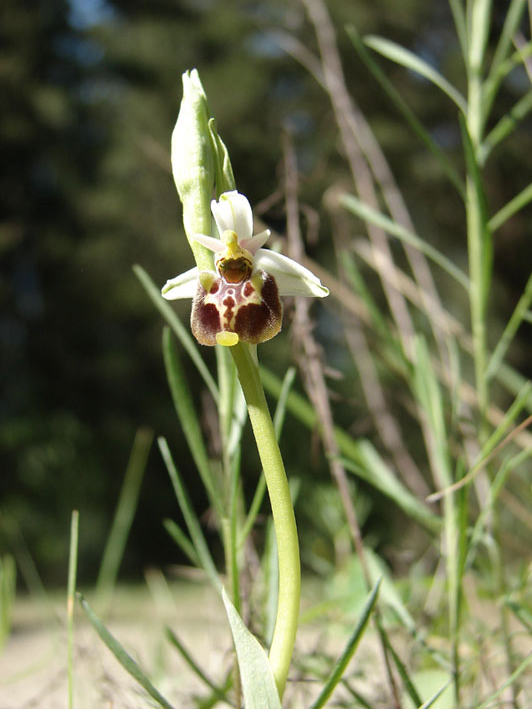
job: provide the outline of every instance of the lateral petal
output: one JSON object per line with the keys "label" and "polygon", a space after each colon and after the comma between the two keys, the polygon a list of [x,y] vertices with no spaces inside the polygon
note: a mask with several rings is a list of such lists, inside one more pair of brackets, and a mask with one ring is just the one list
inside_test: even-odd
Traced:
{"label": "lateral petal", "polygon": [[271,235],[269,228],[247,239],[238,239],[241,246],[249,251],[253,256],[257,251],[257,250],[263,246]]}
{"label": "lateral petal", "polygon": [[310,271],[294,260],[271,250],[259,249],[255,256],[255,268],[261,269],[274,276],[281,296],[287,295],[311,297],[325,297],[329,294],[329,290],[321,284],[321,280]]}
{"label": "lateral petal", "polygon": [[225,244],[219,239],[208,236],[201,234],[195,234],[192,238],[196,241],[204,246],[212,252],[217,253],[221,251],[225,248]]}

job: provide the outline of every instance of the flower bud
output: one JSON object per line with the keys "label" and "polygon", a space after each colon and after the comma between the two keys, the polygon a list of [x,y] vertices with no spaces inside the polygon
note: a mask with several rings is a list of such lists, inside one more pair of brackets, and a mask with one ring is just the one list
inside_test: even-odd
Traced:
{"label": "flower bud", "polygon": [[183,217],[185,232],[199,268],[204,269],[212,268],[212,257],[208,250],[192,238],[196,233],[209,234],[211,230],[211,212],[210,207],[215,177],[215,159],[209,127],[209,114],[206,96],[196,69],[183,73],[183,96],[177,121],[172,136],[171,154],[173,175],[179,196],[183,205]]}

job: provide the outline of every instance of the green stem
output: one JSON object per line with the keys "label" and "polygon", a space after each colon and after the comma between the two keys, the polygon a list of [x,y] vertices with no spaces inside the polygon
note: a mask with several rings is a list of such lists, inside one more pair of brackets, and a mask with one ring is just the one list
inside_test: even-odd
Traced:
{"label": "green stem", "polygon": [[247,404],[250,418],[269,494],[277,543],[279,567],[279,586],[277,616],[269,657],[270,662],[280,697],[283,695],[294,645],[298,622],[300,598],[300,570],[299,549],[295,517],[289,488],[283,462],[265,397],[258,368],[252,356],[249,346],[239,343],[231,349]]}

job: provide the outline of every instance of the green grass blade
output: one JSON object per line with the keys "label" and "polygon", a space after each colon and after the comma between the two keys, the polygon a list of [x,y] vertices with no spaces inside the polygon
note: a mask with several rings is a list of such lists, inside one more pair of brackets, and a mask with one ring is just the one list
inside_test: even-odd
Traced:
{"label": "green grass blade", "polygon": [[347,681],[343,680],[342,683],[345,689],[358,704],[364,708],[362,709],[374,709],[374,704],[368,702],[359,692],[349,685]]}
{"label": "green grass blade", "polygon": [[435,263],[459,283],[465,290],[469,290],[469,281],[465,273],[458,268],[453,262],[432,246],[407,229],[380,212],[369,206],[353,195],[343,194],[339,199],[343,207],[359,218],[379,226],[385,231],[416,248]]}
{"label": "green grass blade", "polygon": [[[210,695],[204,698],[196,698],[196,702],[195,709],[211,709],[220,702],[218,692],[213,691]],[[222,691],[226,696],[233,685],[233,670],[231,669],[227,675],[222,690]],[[234,703],[228,700],[225,701],[229,706],[234,707]]]}
{"label": "green grass blade", "polygon": [[532,109],[532,89],[527,91],[524,95],[505,116],[502,117],[486,137],[482,145],[480,154],[481,162],[485,162],[495,147],[513,132],[517,127],[519,123]]}
{"label": "green grass blade", "polygon": [[6,554],[0,557],[0,652],[2,651],[10,633],[12,613],[16,592],[16,566],[13,558],[10,554]]}
{"label": "green grass blade", "polygon": [[525,607],[509,598],[505,598],[505,604],[506,606],[520,623],[521,623],[528,633],[532,636],[532,613]]}
{"label": "green grass blade", "polygon": [[530,652],[505,682],[493,693],[482,702],[476,709],[491,709],[495,704],[495,700],[509,687],[515,682],[532,663],[532,652]]}
{"label": "green grass blade", "polygon": [[385,73],[375,61],[365,46],[360,36],[354,26],[350,25],[346,29],[355,49],[359,55],[389,98],[403,116],[406,121],[434,156],[449,179],[463,198],[465,194],[465,187],[459,174],[444,152],[434,140],[418,119],[387,77]]}
{"label": "green grass blade", "polygon": [[435,694],[421,705],[418,709],[430,709],[443,694],[447,689],[450,685],[452,681],[450,678]]}
{"label": "green grass blade", "polygon": [[531,305],[532,301],[532,272],[527,282],[525,289],[516,306],[496,347],[491,356],[486,369],[486,378],[492,378],[496,374],[506,354],[508,348]]}
{"label": "green grass blade", "polygon": [[405,665],[401,660],[391,643],[388,634],[383,631],[382,634],[385,644],[395,665],[397,671],[403,682],[405,689],[413,703],[415,707],[419,707],[422,703],[422,701],[411,678],[410,677]]}
{"label": "green grass blade", "polygon": [[487,116],[492,105],[499,87],[503,80],[517,67],[521,66],[532,55],[532,40],[521,46],[506,59],[499,64],[496,71],[487,78],[484,84],[483,91],[483,99],[485,115]]}
{"label": "green grass blade", "polygon": [[365,603],[360,616],[351,636],[342,653],[335,665],[329,677],[326,681],[320,693],[311,706],[311,709],[321,709],[325,704],[342,678],[346,668],[353,656],[363,635],[369,621],[370,616],[376,604],[381,581],[379,578],[374,585]]}
{"label": "green grass blade", "polygon": [[206,573],[215,588],[220,589],[221,585],[216,568],[209,550],[198,519],[189,498],[185,487],[171,454],[167,443],[164,438],[160,437],[158,441],[160,451],[167,468],[174,490],[180,508],[184,518],[197,556],[203,569]]}
{"label": "green grass blade", "polygon": [[170,703],[160,694],[137,663],[125,650],[119,642],[106,627],[98,616],[93,611],[85,599],[79,592],[77,596],[90,622],[102,640],[123,667],[137,682],[159,705],[165,709],[174,709]]}
{"label": "green grass blade", "polygon": [[489,73],[488,80],[498,73],[500,65],[504,62],[512,48],[512,41],[515,34],[517,32],[526,6],[527,0],[511,0],[508,10],[506,12],[504,23],[493,57]]}
{"label": "green grass blade", "polygon": [[153,439],[153,432],[145,428],[139,428],[135,437],[111,528],[105,548],[96,584],[96,596],[99,604],[111,591],[115,584],[129,533],[137,507],[141,485],[149,453]]}
{"label": "green grass blade", "polygon": [[484,444],[480,453],[479,458],[471,470],[474,470],[484,465],[488,457],[491,456],[494,450],[508,430],[514,423],[523,410],[531,402],[532,382],[528,381],[512,403],[496,428]]}
{"label": "green grass blade", "polygon": [[340,457],[341,464],[350,472],[371,485],[391,500],[411,518],[432,532],[438,531],[441,523],[438,517],[430,512],[427,507],[414,496],[408,490],[393,473],[370,442],[366,440],[351,441],[347,442],[343,437],[337,433],[337,439],[341,448],[351,457]]}
{"label": "green grass blade", "polygon": [[152,301],[189,355],[214,399],[218,401],[219,392],[217,386],[204,361],[192,336],[189,328],[184,326],[179,319],[169,303],[161,295],[160,289],[153,281],[144,269],[139,265],[134,265],[132,269]]}
{"label": "green grass blade", "polygon": [[461,0],[449,0],[450,9],[452,13],[455,26],[461,49],[462,54],[465,62],[469,53],[468,44],[468,33],[466,19],[464,9]]}
{"label": "green grass blade", "polygon": [[497,229],[515,214],[527,205],[532,199],[532,183],[526,187],[517,195],[513,198],[492,217],[489,222],[489,227],[493,232]]}
{"label": "green grass blade", "polygon": [[214,683],[203,671],[184,645],[173,631],[168,627],[165,628],[165,634],[168,640],[178,651],[185,662],[196,675],[206,686],[210,688],[220,701],[228,701],[225,691]]}
{"label": "green grass blade", "polygon": [[176,524],[174,520],[168,519],[163,520],[163,525],[168,533],[189,559],[195,566],[200,567],[201,565],[200,560],[193,545],[182,529]]}
{"label": "green grass blade", "polygon": [[489,503],[480,511],[470,536],[468,555],[465,562],[467,566],[471,566],[478,544],[481,539],[484,528],[487,523],[491,523],[491,517],[493,513],[493,508],[501,491],[504,487],[510,473],[512,472],[528,458],[532,456],[532,445],[529,448],[522,450],[517,454],[506,461],[499,469],[491,485]]}
{"label": "green grass blade", "polygon": [[415,351],[416,357],[413,375],[414,394],[416,399],[426,415],[431,438],[426,444],[431,462],[434,481],[435,485],[446,487],[453,483],[449,453],[448,442],[441,392],[437,378],[431,364],[430,354],[426,342],[419,335],[416,339],[416,347]]}
{"label": "green grass blade", "polygon": [[467,109],[467,105],[464,96],[446,79],[436,70],[426,62],[410,51],[394,42],[384,38],[373,35],[364,38],[364,43],[371,48],[383,56],[400,65],[422,76],[442,90],[457,106],[465,115]]}
{"label": "green grass blade", "polygon": [[346,250],[341,251],[339,260],[342,265],[347,281],[353,290],[359,295],[367,310],[372,327],[378,332],[379,336],[386,338],[390,347],[392,347],[393,334],[389,326],[389,322],[386,318],[382,309],[377,303],[373,294],[366,284],[360,270],[357,265],[352,253]]}
{"label": "green grass blade", "polygon": [[78,544],[79,534],[79,512],[75,509],[72,513],[71,522],[68,575],[67,590],[67,664],[68,686],[68,709],[73,709],[74,703],[74,675],[73,660],[74,638],[73,626],[74,622],[74,616],[75,594],[77,575]]}
{"label": "green grass blade", "polygon": [[175,408],[193,458],[209,498],[210,503],[216,511],[220,520],[223,514],[220,494],[216,488],[204,441],[191,394],[170,330],[166,327],[163,332],[163,354],[169,384]]}

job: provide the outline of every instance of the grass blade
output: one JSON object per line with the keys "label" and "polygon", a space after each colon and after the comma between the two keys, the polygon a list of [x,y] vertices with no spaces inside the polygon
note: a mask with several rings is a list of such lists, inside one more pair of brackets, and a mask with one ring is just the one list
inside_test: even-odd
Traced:
{"label": "grass blade", "polygon": [[228,701],[225,691],[214,683],[203,671],[174,632],[168,627],[165,630],[165,634],[170,643],[176,648],[185,662],[202,682],[211,689],[217,698],[221,701]]}
{"label": "grass blade", "polygon": [[507,687],[511,686],[515,681],[532,663],[532,651],[524,659],[516,669],[504,683],[492,694],[479,705],[478,705],[477,709],[487,709],[493,706],[496,699],[505,691]]}
{"label": "grass blade", "polygon": [[72,513],[71,522],[69,560],[67,590],[67,664],[68,686],[68,708],[73,709],[74,672],[73,665],[73,649],[74,645],[73,628],[75,593],[77,574],[78,542],[79,524],[79,512],[75,509]]}
{"label": "grass blade", "polygon": [[511,0],[510,5],[506,13],[504,22],[494,54],[489,73],[488,81],[497,74],[499,67],[509,54],[512,46],[512,39],[519,27],[520,22],[525,9],[527,0]]}
{"label": "grass blade", "polygon": [[383,632],[384,641],[394,663],[398,673],[402,680],[406,690],[415,707],[419,707],[422,703],[422,700],[418,693],[414,684],[410,677],[404,664],[393,647],[388,636],[388,634]]}
{"label": "grass blade", "polygon": [[0,652],[2,651],[10,632],[12,610],[15,598],[16,590],[16,566],[13,558],[10,554],[6,554],[0,557]]}
{"label": "grass blade", "polygon": [[188,328],[183,325],[169,303],[161,296],[160,289],[153,281],[146,271],[139,265],[134,265],[133,270],[146,292],[169,326],[173,331],[190,357],[204,381],[215,401],[218,401],[219,394],[217,386],[202,357]]}
{"label": "grass blade", "polygon": [[168,533],[189,559],[194,565],[198,567],[201,565],[200,560],[192,543],[180,527],[171,519],[164,519],[163,525]]}
{"label": "grass blade", "polygon": [[515,130],[520,122],[532,109],[532,90],[529,90],[514,106],[511,110],[502,117],[486,137],[481,147],[480,158],[483,164],[486,160],[495,147]]}
{"label": "grass blade", "polygon": [[355,49],[382,88],[413,130],[432,153],[450,180],[463,198],[465,194],[465,188],[461,177],[445,153],[433,139],[429,133],[423,126],[387,77],[380,67],[374,60],[354,26],[350,25],[346,29]]}
{"label": "grass blade", "polygon": [[169,329],[165,328],[163,332],[163,354],[169,384],[175,408],[192,455],[211,504],[218,514],[218,519],[222,519],[223,513],[220,495],[216,489],[203,438],[192,398],[172,336]]}
{"label": "grass blade", "polygon": [[532,302],[532,273],[526,284],[525,289],[516,306],[496,347],[491,356],[486,369],[486,378],[491,378],[496,374],[511,342],[528,311]]}
{"label": "grass blade", "polygon": [[464,97],[456,88],[435,69],[426,62],[410,51],[394,42],[384,38],[373,35],[364,38],[364,43],[371,48],[383,56],[412,71],[425,78],[443,91],[457,106],[465,115],[467,109],[467,105]]}
{"label": "grass blade", "polygon": [[99,603],[111,592],[116,580],[129,533],[137,506],[141,485],[149,453],[153,439],[153,432],[145,428],[139,428],[135,437],[114,517],[104,552],[98,576],[96,587],[96,597]]}
{"label": "grass blade", "polygon": [[461,0],[449,0],[449,3],[453,18],[464,61],[468,55],[468,33],[466,19],[464,9]]}
{"label": "grass blade", "polygon": [[340,681],[348,664],[353,656],[363,635],[374,607],[377,601],[381,581],[381,577],[374,585],[363,607],[360,617],[350,638],[342,654],[335,665],[331,674],[325,683],[319,695],[311,706],[311,709],[321,709],[329,698]]}
{"label": "grass blade", "polygon": [[170,703],[160,694],[140,667],[136,662],[125,650],[119,642],[106,627],[98,616],[93,611],[85,599],[82,594],[78,593],[77,596],[89,620],[102,640],[123,667],[143,688],[159,705],[165,709],[174,709]]}
{"label": "grass blade", "polygon": [[160,437],[158,441],[160,451],[167,468],[176,496],[178,503],[186,523],[195,551],[201,566],[208,576],[215,588],[220,589],[221,586],[217,571],[213,561],[199,522],[179,473],[171,455],[168,445],[165,439]]}
{"label": "grass blade", "polygon": [[370,222],[380,227],[390,234],[413,246],[439,266],[459,283],[466,291],[469,287],[469,282],[466,274],[462,271],[449,259],[436,249],[422,240],[418,236],[380,212],[369,206],[353,195],[344,194],[340,198],[340,202],[344,208],[365,221]]}
{"label": "grass blade", "polygon": [[526,187],[517,195],[513,198],[490,219],[489,226],[492,231],[496,230],[516,213],[527,205],[532,199],[532,183]]}

